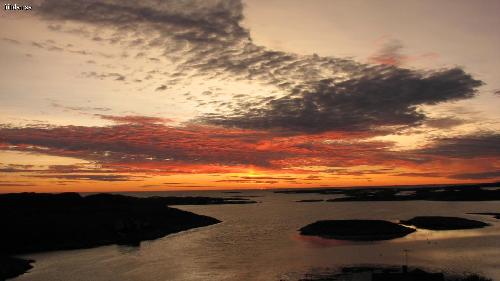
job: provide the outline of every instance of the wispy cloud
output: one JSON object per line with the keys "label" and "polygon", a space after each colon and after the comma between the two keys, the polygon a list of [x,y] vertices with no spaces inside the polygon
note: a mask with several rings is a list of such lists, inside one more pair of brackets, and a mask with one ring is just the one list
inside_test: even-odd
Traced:
{"label": "wispy cloud", "polygon": [[[224,114],[207,114],[195,120],[201,123],[251,129],[280,129],[303,132],[346,131],[361,131],[374,130],[382,126],[416,126],[426,119],[426,114],[418,109],[420,105],[432,105],[445,102],[471,98],[483,83],[457,67],[433,71],[413,70],[397,67],[404,57],[398,53],[402,46],[396,43],[386,46],[377,57],[377,65],[363,64],[347,58],[325,57],[314,55],[309,56],[273,50],[254,44],[248,30],[242,27],[243,5],[240,1],[166,1],[159,3],[155,1],[143,1],[139,4],[132,1],[96,1],[88,2],[61,0],[57,1],[45,0],[38,10],[41,17],[53,21],[67,20],[95,25],[115,30],[112,40],[126,46],[161,49],[166,57],[175,62],[178,73],[185,75],[192,72],[211,78],[254,81],[274,87],[282,92],[281,97],[267,97],[251,102],[235,102],[231,104],[232,111]],[[167,85],[160,85],[158,91],[166,89]],[[385,63],[388,59],[394,63]]]}
{"label": "wispy cloud", "polygon": [[77,180],[90,181],[107,181],[111,182],[122,181],[131,181],[138,180],[136,176],[116,175],[117,174],[112,175],[108,175],[82,174],[51,174],[47,175],[31,175],[30,177],[42,178],[59,179]]}
{"label": "wispy cloud", "polygon": [[[391,142],[372,141],[357,134],[341,134],[331,133],[295,135],[269,131],[260,131],[189,125],[181,127],[169,126],[162,118],[133,116],[102,116],[117,122],[115,125],[100,127],[67,126],[31,127],[15,128],[7,127],[0,129],[0,143],[4,143],[3,149],[26,151],[59,156],[70,156],[98,163],[99,169],[72,165],[55,165],[42,170],[29,166],[5,166],[0,172],[12,173],[21,172],[43,173],[49,177],[77,174],[73,178],[116,181],[125,180],[125,176],[107,178],[106,174],[127,173],[165,174],[200,173],[226,173],[246,170],[251,166],[274,172],[317,173],[340,176],[388,175],[430,177],[445,176],[451,173],[447,166],[452,162],[464,169],[468,168],[467,162],[476,159],[491,159],[481,164],[474,163],[471,172],[481,173],[481,169],[498,168],[498,135],[492,134],[454,138],[438,139],[433,143],[420,149],[407,151],[394,151]],[[235,179],[240,182],[273,181],[292,181],[298,178],[278,176],[254,176]],[[418,172],[395,173],[394,167],[422,170]],[[441,169],[439,173],[425,171],[432,168]],[[311,166],[320,168],[312,170],[305,168]],[[375,165],[382,168],[368,168]],[[221,179],[226,182],[230,179]]]}
{"label": "wispy cloud", "polygon": [[[365,63],[349,58],[301,54],[276,50],[256,44],[247,29],[242,26],[244,4],[239,0],[142,1],[122,0],[73,1],[69,0],[43,0],[33,11],[48,24],[51,32],[63,32],[87,38],[94,44],[109,44],[123,50],[119,56],[80,49],[71,44],[58,43],[52,40],[17,42],[4,38],[4,43],[23,44],[42,51],[73,53],[88,57],[81,58],[84,66],[77,71],[83,79],[114,80],[114,84],[148,86],[156,98],[166,98],[165,93],[174,93],[178,84],[201,79],[205,81],[246,82],[272,90],[267,94],[241,92],[210,86],[199,90],[198,94],[185,89],[177,94],[201,111],[189,113],[185,123],[177,124],[175,119],[129,114],[113,114],[113,109],[108,107],[64,105],[54,101],[51,109],[80,112],[108,121],[105,126],[59,126],[48,124],[17,126],[0,124],[0,150],[11,150],[77,158],[96,163],[100,168],[58,165],[42,169],[38,167],[4,166],[0,172],[13,174],[26,173],[35,178],[48,178],[73,181],[94,181],[113,182],[138,180],[134,174],[152,175],[242,172],[251,167],[271,172],[295,173],[305,176],[254,176],[216,179],[221,183],[310,183],[328,177],[352,177],[368,179],[372,175],[462,179],[489,179],[497,177],[500,138],[496,132],[432,139],[427,146],[405,151],[395,150],[393,142],[373,140],[378,136],[404,133],[403,129],[444,130],[467,124],[468,120],[460,116],[430,115],[422,107],[474,98],[484,83],[459,67],[445,67],[437,70],[406,68],[404,63],[412,58],[402,52],[402,43],[391,41]],[[136,69],[101,63],[100,58],[111,58],[144,62],[148,66],[154,65],[153,69]],[[194,182],[188,185],[172,182],[176,186],[201,186]],[[218,97],[225,94],[231,97],[223,100]]]}

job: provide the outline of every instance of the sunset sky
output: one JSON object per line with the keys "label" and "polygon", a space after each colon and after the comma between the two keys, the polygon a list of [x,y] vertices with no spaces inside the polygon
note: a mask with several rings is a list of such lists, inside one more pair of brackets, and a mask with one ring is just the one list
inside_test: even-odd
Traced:
{"label": "sunset sky", "polygon": [[149,0],[41,0],[18,2],[33,7],[29,11],[0,11],[0,192],[41,191],[132,191],[215,189],[241,189],[432,184],[500,181],[500,16],[500,0],[429,0],[387,1],[331,0],[171,1]]}

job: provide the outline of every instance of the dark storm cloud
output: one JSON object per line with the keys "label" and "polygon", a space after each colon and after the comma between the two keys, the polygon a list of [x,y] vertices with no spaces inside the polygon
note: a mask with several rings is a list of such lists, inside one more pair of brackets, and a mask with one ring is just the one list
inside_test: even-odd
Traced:
{"label": "dark storm cloud", "polygon": [[203,121],[214,124],[250,128],[284,128],[301,131],[318,132],[332,130],[367,130],[375,126],[411,125],[419,123],[425,119],[425,115],[417,109],[417,105],[430,105],[442,102],[472,97],[475,92],[475,88],[481,85],[480,81],[474,79],[462,70],[457,68],[424,74],[414,71],[392,67],[384,67],[378,66],[364,70],[362,76],[336,83],[328,79],[316,82],[312,89],[303,92],[299,95],[290,95],[267,102],[259,106],[242,111],[232,116],[205,116]]}
{"label": "dark storm cloud", "polygon": [[[239,0],[225,1],[167,1],[97,0],[83,1],[61,0],[45,0],[37,10],[43,18],[53,21],[68,20],[92,24],[113,29],[113,35],[101,39],[121,46],[145,49],[150,48],[162,49],[165,56],[176,62],[177,72],[182,74],[191,73],[211,78],[251,81],[274,87],[286,95],[276,98],[263,98],[246,102],[239,101],[218,105],[230,110],[229,114],[217,114],[201,116],[197,122],[240,128],[283,129],[304,132],[318,132],[339,130],[356,131],[365,131],[381,126],[404,126],[420,124],[427,116],[418,110],[418,106],[471,98],[482,83],[459,68],[444,69],[431,72],[412,70],[396,67],[402,57],[395,58],[396,63],[383,63],[379,65],[362,64],[350,59],[305,55],[276,51],[254,44],[248,31],[239,24],[243,18],[243,5]],[[399,52],[400,44],[383,49],[383,56],[392,58]],[[81,32],[83,36],[94,38],[99,34]]]}
{"label": "dark storm cloud", "polygon": [[480,134],[463,136],[459,137],[438,139],[431,147],[421,149],[416,151],[418,154],[459,158],[492,157],[500,157],[500,134],[494,133],[484,133]]}
{"label": "dark storm cloud", "polygon": [[[219,41],[219,38],[233,38],[247,36],[247,32],[238,24],[242,18],[242,3],[238,1],[207,1],[203,0],[187,1],[162,1],[148,0],[144,1],[120,0],[97,0],[83,1],[61,0],[45,0],[37,10],[41,16],[50,20],[71,20],[95,24],[118,27],[124,29],[135,30],[153,25],[159,31],[180,40],[204,42],[213,41]],[[162,44],[162,37],[156,37],[157,41],[148,41],[150,45]],[[135,46],[144,42],[136,38],[132,42]]]}

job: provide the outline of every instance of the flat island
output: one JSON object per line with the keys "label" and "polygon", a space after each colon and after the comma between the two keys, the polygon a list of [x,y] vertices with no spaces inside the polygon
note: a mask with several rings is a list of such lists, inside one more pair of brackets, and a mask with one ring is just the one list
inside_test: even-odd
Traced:
{"label": "flat island", "polygon": [[27,260],[13,257],[1,256],[0,254],[0,280],[4,280],[6,279],[15,277],[22,274],[32,268],[33,266],[30,264],[34,262],[33,260]]}
{"label": "flat island", "polygon": [[305,199],[301,200],[297,200],[296,202],[309,203],[320,202],[324,202],[324,200],[322,199]]}
{"label": "flat island", "polygon": [[490,225],[489,224],[479,221],[462,218],[456,217],[430,216],[418,216],[408,220],[403,220],[399,222],[406,225],[412,225],[418,228],[428,229],[433,230],[452,230],[467,229],[482,228]]}
{"label": "flat island", "polygon": [[334,195],[342,195],[342,197],[329,199],[325,201],[330,202],[343,202],[366,201],[412,201],[416,200],[437,201],[491,201],[500,200],[500,182],[488,183],[461,185],[424,186],[375,187],[357,188],[333,188],[311,189],[285,190],[275,191],[275,193],[290,194],[311,194]]}
{"label": "flat island", "polygon": [[141,241],[156,239],[172,233],[199,227],[207,226],[219,223],[217,219],[169,207],[166,205],[185,204],[228,204],[249,203],[249,200],[200,197],[190,197],[186,198],[176,197],[158,197],[140,198],[122,195],[102,194],[83,196],[77,193],[46,194],[34,193],[0,194],[0,223],[2,227],[0,234],[0,281],[23,273],[31,268],[31,261],[10,257],[16,255],[37,252],[59,250],[89,248],[98,246],[114,244],[139,245]]}
{"label": "flat island", "polygon": [[323,220],[315,222],[304,227],[299,230],[302,235],[306,235],[319,236],[325,238],[356,241],[367,241],[386,240],[403,237],[415,231],[415,229],[390,222],[381,220]]}
{"label": "flat island", "polygon": [[214,197],[192,196],[180,197],[176,196],[172,196],[164,197],[157,196],[146,198],[150,200],[155,200],[169,206],[180,205],[211,205],[234,204],[253,204],[258,202],[256,201],[247,199],[246,196],[240,197],[236,195],[235,196],[229,197],[220,198]]}

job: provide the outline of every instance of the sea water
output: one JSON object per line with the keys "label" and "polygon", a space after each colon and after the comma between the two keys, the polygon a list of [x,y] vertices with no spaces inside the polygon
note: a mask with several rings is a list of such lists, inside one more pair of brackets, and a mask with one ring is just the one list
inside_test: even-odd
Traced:
{"label": "sea water", "polygon": [[[425,201],[375,202],[324,202],[300,203],[295,201],[305,199],[330,199],[334,195],[306,194],[282,194],[269,191],[244,191],[238,194],[211,191],[203,192],[164,192],[128,194],[136,196],[211,196],[215,197],[250,196],[259,204],[183,206],[174,207],[219,219],[223,223],[181,232],[151,241],[145,241],[138,247],[112,245],[89,249],[30,254],[23,256],[37,260],[30,272],[13,279],[17,281],[39,280],[44,281],[121,281],[126,280],[149,281],[180,280],[184,281],[219,280],[252,280],[259,281],[298,280],[308,273],[327,271],[344,266],[361,265],[400,265],[404,263],[404,250],[408,250],[408,265],[434,270],[441,270],[451,273],[475,272],[500,281],[500,221],[490,216],[466,214],[474,212],[500,212],[499,201],[483,202],[447,202]],[[493,225],[485,228],[470,230],[439,231],[419,230],[405,237],[387,241],[369,242],[351,242],[300,236],[297,230],[310,223],[325,219],[382,219],[396,222],[401,219],[407,219],[421,215],[456,216],[484,221]]]}

